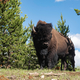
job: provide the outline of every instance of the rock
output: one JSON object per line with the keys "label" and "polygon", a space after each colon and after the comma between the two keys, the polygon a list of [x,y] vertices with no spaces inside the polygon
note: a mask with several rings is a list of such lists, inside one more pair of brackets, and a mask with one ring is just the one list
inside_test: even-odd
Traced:
{"label": "rock", "polygon": [[41,75],[41,78],[44,78],[44,75]]}

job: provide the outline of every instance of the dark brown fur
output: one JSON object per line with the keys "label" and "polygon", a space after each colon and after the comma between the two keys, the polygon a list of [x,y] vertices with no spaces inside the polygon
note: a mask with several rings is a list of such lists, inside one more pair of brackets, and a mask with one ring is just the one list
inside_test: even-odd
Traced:
{"label": "dark brown fur", "polygon": [[39,20],[37,23],[37,25],[41,23],[42,24],[48,24],[44,21]]}

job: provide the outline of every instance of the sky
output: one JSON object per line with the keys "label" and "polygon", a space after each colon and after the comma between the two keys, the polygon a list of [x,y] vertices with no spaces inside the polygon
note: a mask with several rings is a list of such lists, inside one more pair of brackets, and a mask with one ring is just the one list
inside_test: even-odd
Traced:
{"label": "sky", "polygon": [[80,0],[21,0],[22,4],[20,5],[21,9],[22,12],[21,17],[25,17],[24,16],[26,13],[28,17],[23,24],[23,27],[27,26],[26,27],[30,26],[28,24],[30,23],[31,19],[35,27],[37,23],[40,19],[41,20],[44,21],[48,23],[52,23],[54,29],[56,25],[57,27],[57,22],[62,19],[60,17],[62,13],[63,17],[63,20],[67,20],[66,21],[65,25],[68,26],[69,24],[69,31],[70,29],[69,36],[73,42],[75,46],[75,55],[76,53],[75,60],[75,64],[76,68],[78,66],[80,66],[80,60],[79,62],[80,58],[80,16],[78,16],[74,10],[75,9],[79,9],[80,11]]}

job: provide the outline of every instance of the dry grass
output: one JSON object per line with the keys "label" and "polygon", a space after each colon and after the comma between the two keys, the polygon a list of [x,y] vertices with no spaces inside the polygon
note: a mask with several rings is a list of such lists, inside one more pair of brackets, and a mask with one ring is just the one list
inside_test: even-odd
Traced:
{"label": "dry grass", "polygon": [[[74,71],[69,72],[71,71],[61,71],[57,70],[59,71],[45,69],[43,70],[35,69],[37,70],[29,70],[15,69],[0,69],[0,80],[80,80],[80,71],[72,72]],[[49,76],[51,75],[47,76],[43,74],[46,73],[51,73],[51,72],[56,74],[60,74],[65,73],[62,75],[53,75]],[[39,74],[38,76],[29,75],[29,73],[35,73],[35,72]],[[65,75],[64,76],[64,74],[65,74]]]}

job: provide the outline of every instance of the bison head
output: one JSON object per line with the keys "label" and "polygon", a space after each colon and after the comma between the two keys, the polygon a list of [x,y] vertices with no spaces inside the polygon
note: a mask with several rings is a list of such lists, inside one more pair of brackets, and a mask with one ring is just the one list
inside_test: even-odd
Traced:
{"label": "bison head", "polygon": [[37,53],[39,53],[41,55],[46,55],[48,53],[48,49],[50,41],[52,36],[51,32],[52,28],[52,25],[51,24],[47,24],[46,22],[46,24],[40,23],[36,25],[38,26],[34,27],[33,25],[32,34],[34,45],[36,49]]}

